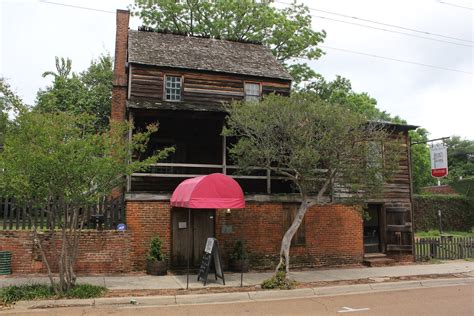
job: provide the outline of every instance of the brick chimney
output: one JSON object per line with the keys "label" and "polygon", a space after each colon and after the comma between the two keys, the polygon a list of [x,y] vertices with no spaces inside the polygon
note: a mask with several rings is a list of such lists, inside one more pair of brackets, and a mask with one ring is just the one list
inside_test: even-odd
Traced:
{"label": "brick chimney", "polygon": [[112,99],[111,116],[111,120],[120,121],[126,120],[126,109],[127,87],[128,82],[127,77],[127,66],[126,68],[127,60],[128,36],[129,19],[130,13],[126,10],[117,10],[116,17],[116,30],[115,53],[114,73],[113,82]]}

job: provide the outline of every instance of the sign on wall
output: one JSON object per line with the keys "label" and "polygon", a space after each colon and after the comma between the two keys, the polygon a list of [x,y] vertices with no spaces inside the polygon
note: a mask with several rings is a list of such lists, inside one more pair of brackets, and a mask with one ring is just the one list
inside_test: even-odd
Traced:
{"label": "sign on wall", "polygon": [[436,144],[432,144],[430,147],[431,169],[431,173],[433,177],[440,178],[444,177],[448,175],[448,168],[447,151],[447,147],[442,143],[438,143]]}

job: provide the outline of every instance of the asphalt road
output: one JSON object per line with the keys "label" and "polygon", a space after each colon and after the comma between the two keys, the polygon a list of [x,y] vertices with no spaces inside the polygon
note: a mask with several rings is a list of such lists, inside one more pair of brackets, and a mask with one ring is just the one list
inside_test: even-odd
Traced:
{"label": "asphalt road", "polygon": [[[158,307],[154,306],[94,307],[57,308],[31,311],[25,315],[129,315],[137,316],[142,315],[197,315],[201,316],[214,315],[340,315],[348,314],[371,315],[474,315],[474,285],[444,287],[381,292],[375,293],[346,295],[327,297],[273,300],[249,302],[167,306]],[[14,313],[14,315],[21,315],[24,313]]]}

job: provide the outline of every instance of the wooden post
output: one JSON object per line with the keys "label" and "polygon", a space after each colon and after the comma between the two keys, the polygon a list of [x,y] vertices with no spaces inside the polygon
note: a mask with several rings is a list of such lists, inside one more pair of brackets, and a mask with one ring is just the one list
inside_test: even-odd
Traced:
{"label": "wooden post", "polygon": [[[128,123],[129,121],[128,140],[129,144],[132,142],[133,132],[134,117],[132,112],[130,111],[129,110],[129,114]],[[131,183],[132,183],[131,179],[132,175],[128,175],[127,178],[127,184],[126,191],[129,192],[131,191]],[[130,159],[128,163],[131,163],[131,156],[132,154],[133,153],[129,152]]]}
{"label": "wooden post", "polygon": [[226,163],[226,137],[224,134],[222,137],[222,172],[225,176],[227,174],[226,171],[227,170]]}
{"label": "wooden post", "polygon": [[267,169],[266,172],[267,191],[267,194],[271,194],[271,170],[269,169]]}
{"label": "wooden post", "polygon": [[187,285],[186,289],[189,289],[189,277],[190,259],[190,237],[191,225],[190,227],[191,215],[190,208],[188,208],[188,227],[187,253],[187,275],[186,282],[187,280]]}

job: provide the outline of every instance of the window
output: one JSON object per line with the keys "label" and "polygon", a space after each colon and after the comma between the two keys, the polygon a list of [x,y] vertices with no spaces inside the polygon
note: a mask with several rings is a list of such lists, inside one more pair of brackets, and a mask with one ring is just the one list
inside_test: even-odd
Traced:
{"label": "window", "polygon": [[[298,209],[298,204],[285,203],[283,205],[284,227],[284,234],[288,230],[296,216]],[[305,216],[302,221],[291,242],[291,245],[296,246],[301,245],[299,246],[305,245]]]}
{"label": "window", "polygon": [[245,101],[257,101],[257,103],[260,99],[260,85],[257,83],[245,83],[244,86],[245,97]]}
{"label": "window", "polygon": [[367,167],[375,172],[376,179],[379,181],[383,181],[383,176],[382,172],[384,167],[384,147],[383,143],[376,141],[371,141],[368,143],[367,158]]}
{"label": "window", "polygon": [[166,75],[165,78],[165,100],[168,101],[181,101],[181,87],[182,85],[180,76],[170,76]]}

